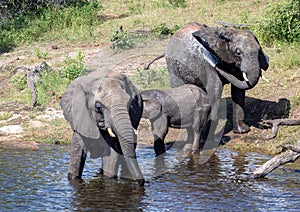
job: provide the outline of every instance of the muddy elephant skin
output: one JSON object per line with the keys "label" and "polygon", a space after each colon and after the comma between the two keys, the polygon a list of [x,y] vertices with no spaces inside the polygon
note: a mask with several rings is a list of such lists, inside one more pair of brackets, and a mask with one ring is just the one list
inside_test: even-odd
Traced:
{"label": "muddy elephant skin", "polygon": [[[267,70],[269,65],[269,61],[268,57],[263,51],[257,39],[253,33],[247,30],[240,30],[233,28],[212,27],[202,24],[193,22],[188,24],[177,31],[171,38],[166,48],[165,55],[172,88],[177,87],[188,83],[196,85],[205,89],[209,96],[212,109],[211,112],[211,119],[213,123],[216,120],[224,83],[231,83],[231,92],[233,103],[233,131],[236,133],[244,133],[250,130],[249,126],[245,124],[244,119],[245,119],[244,108],[245,90],[253,88],[257,83],[262,73],[260,69]],[[209,63],[207,52],[215,58],[215,64]]]}

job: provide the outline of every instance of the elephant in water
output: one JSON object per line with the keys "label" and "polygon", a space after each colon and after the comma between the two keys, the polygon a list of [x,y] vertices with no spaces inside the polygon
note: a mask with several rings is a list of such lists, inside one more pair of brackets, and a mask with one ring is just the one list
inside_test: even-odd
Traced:
{"label": "elephant in water", "polygon": [[199,87],[191,84],[187,84],[176,88],[160,90],[158,89],[147,90],[141,92],[144,107],[142,117],[150,120],[152,131],[154,138],[154,149],[157,157],[158,156],[165,152],[165,147],[164,140],[168,132],[169,127],[178,129],[185,128],[187,129],[188,137],[188,142],[192,144],[192,149],[193,153],[199,152],[200,136],[202,131],[208,120],[211,109],[207,93]]}
{"label": "elephant in water", "polygon": [[68,171],[68,180],[81,179],[84,166],[88,151],[91,158],[95,158],[102,157],[102,166],[104,174],[111,177],[117,175],[119,166],[123,160],[122,171],[127,170],[128,172],[126,177],[136,180],[140,185],[144,185],[144,178],[137,163],[135,150],[137,138],[135,132],[139,124],[142,113],[143,104],[140,94],[128,78],[124,75],[114,71],[103,71],[99,72],[93,72],[85,76],[82,76],[72,81],[60,100],[60,104],[66,119],[74,132],[72,139],[70,161]]}

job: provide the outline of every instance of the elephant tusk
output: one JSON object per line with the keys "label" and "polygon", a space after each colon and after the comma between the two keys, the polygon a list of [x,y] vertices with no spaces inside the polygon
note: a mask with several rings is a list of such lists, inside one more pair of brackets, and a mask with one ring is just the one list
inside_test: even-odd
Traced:
{"label": "elephant tusk", "polygon": [[138,135],[138,130],[134,129],[133,128],[135,135]]}
{"label": "elephant tusk", "polygon": [[113,138],[117,136],[113,133],[113,132],[111,128],[107,128],[107,131],[112,138],[113,136]]}
{"label": "elephant tusk", "polygon": [[244,71],[242,74],[245,81],[248,82],[249,82],[249,78],[248,80],[247,75]]}
{"label": "elephant tusk", "polygon": [[261,76],[263,80],[269,83],[271,81],[269,80],[262,74]]}

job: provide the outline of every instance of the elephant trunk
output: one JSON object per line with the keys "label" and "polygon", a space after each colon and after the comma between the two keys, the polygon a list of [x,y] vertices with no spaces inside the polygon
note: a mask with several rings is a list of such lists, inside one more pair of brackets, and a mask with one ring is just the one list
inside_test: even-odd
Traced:
{"label": "elephant trunk", "polygon": [[128,110],[124,102],[118,101],[119,102],[114,102],[111,111],[112,118],[114,125],[115,130],[117,134],[120,144],[125,160],[127,167],[129,170],[132,176],[140,185],[144,185],[144,180],[143,176],[136,159],[136,155],[135,151],[136,145],[136,141],[137,139],[132,126],[129,115]]}
{"label": "elephant trunk", "polygon": [[242,63],[241,64],[241,70],[244,74],[245,72],[247,83],[249,84],[249,88],[253,88],[257,83],[261,75],[261,71],[259,62],[258,57],[257,55],[250,55],[250,57],[246,59],[243,59]]}
{"label": "elephant trunk", "polygon": [[253,88],[257,83],[261,74],[260,66],[257,57],[250,57],[250,59],[244,59],[242,62],[241,66],[241,70],[243,74],[244,80],[240,80],[231,74],[228,73],[224,71],[217,66],[215,68],[219,74],[223,76],[226,79],[233,85],[238,88],[241,89],[245,90]]}

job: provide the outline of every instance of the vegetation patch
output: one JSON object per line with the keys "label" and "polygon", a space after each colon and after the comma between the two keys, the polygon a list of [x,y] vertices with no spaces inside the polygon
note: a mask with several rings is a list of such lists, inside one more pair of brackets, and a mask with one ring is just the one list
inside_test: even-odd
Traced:
{"label": "vegetation patch", "polygon": [[282,0],[284,1],[279,1],[273,4],[266,10],[265,14],[258,23],[254,30],[260,39],[259,40],[265,44],[270,45],[275,44],[279,42],[288,42],[286,43],[300,42],[300,0]]}
{"label": "vegetation patch", "polygon": [[169,78],[167,69],[166,67],[162,67],[162,68],[155,69],[143,70],[137,69],[132,78],[132,81],[136,84],[139,89],[144,90],[158,88],[156,89],[170,88]]}

